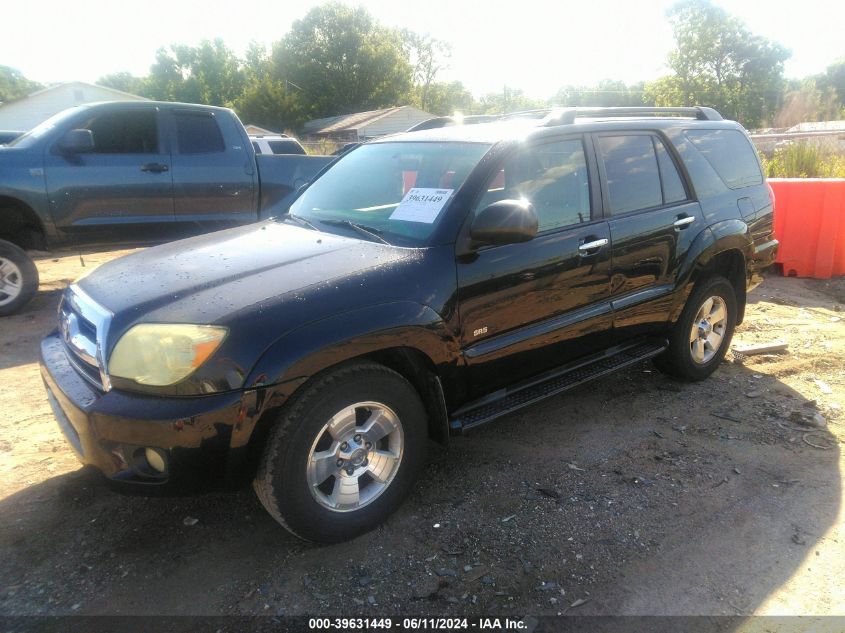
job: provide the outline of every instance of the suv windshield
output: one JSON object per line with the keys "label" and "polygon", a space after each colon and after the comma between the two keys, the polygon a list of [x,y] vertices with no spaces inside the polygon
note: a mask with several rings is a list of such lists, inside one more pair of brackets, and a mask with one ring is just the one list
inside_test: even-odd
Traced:
{"label": "suv windshield", "polygon": [[444,215],[446,207],[472,170],[490,148],[489,144],[457,142],[386,142],[363,145],[344,156],[302,194],[290,208],[290,213],[306,220],[321,230],[366,237],[363,229],[394,245],[424,246]]}
{"label": "suv windshield", "polygon": [[45,120],[37,126],[7,144],[7,147],[30,147],[43,136],[49,132],[55,127],[66,120],[75,116],[83,110],[79,107],[74,107],[62,111]]}

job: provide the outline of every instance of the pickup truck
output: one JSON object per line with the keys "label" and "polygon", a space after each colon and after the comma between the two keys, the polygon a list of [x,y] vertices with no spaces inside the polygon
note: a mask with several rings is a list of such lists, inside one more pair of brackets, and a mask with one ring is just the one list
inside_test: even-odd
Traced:
{"label": "pickup truck", "polygon": [[78,106],[62,111],[0,149],[0,317],[21,308],[38,289],[37,269],[23,250],[48,250],[56,247],[164,241],[210,230],[253,222],[283,211],[285,201],[335,157],[299,156],[257,156],[244,128],[233,110],[204,105],[151,102],[109,102]]}

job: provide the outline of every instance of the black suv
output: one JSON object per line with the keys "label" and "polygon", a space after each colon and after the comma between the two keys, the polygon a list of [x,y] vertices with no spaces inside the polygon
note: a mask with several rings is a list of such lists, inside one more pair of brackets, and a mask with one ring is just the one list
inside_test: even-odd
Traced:
{"label": "black suv", "polygon": [[123,486],[163,490],[251,480],[266,510],[295,535],[314,541],[344,540],[379,525],[403,501],[423,465],[429,438],[440,440],[649,357],[662,370],[687,381],[704,379],[720,364],[761,270],[773,261],[777,243],[772,236],[773,201],[755,152],[743,128],[708,108],[552,110],[545,118],[446,128],[397,135],[364,144],[346,153],[302,191],[287,213],[273,220],[156,247],[108,263],[68,288],[59,307],[59,328],[41,343],[42,374],[59,424],[82,461]]}

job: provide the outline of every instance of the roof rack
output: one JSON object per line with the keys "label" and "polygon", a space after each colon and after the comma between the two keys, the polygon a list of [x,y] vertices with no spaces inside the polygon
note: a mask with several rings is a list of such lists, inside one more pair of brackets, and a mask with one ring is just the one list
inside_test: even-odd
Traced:
{"label": "roof rack", "polygon": [[552,126],[573,124],[576,118],[600,118],[623,117],[649,118],[666,117],[680,117],[711,121],[719,121],[724,119],[715,109],[709,107],[695,106],[693,107],[589,107],[555,108],[544,118],[540,125],[545,126]]}

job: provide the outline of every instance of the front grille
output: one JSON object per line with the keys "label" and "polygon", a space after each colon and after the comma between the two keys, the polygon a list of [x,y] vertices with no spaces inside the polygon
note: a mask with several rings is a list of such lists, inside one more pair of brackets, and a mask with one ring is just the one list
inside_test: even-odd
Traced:
{"label": "front grille", "polygon": [[95,302],[76,286],[72,285],[66,290],[59,307],[59,329],[70,361],[83,378],[101,390],[110,389],[101,351],[112,316],[110,312]]}

